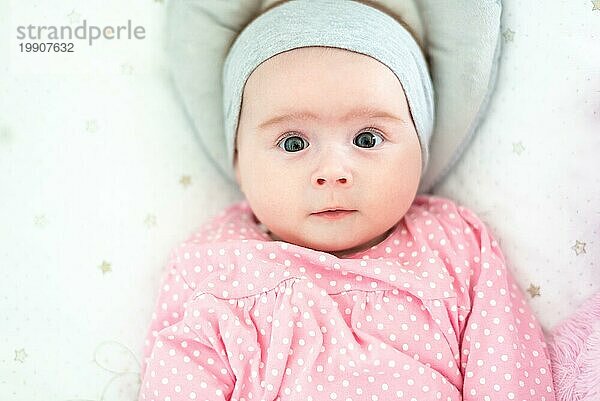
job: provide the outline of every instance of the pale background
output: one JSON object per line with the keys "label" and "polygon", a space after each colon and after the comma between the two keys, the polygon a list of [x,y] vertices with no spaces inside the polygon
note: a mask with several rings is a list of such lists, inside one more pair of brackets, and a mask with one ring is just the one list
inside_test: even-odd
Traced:
{"label": "pale background", "polygon": [[[135,400],[142,346],[158,290],[158,282],[170,249],[227,204],[240,199],[240,194],[223,180],[205,158],[170,89],[164,53],[165,2],[149,0],[37,1],[0,0],[0,401]],[[489,104],[489,113],[466,155],[435,193],[454,199],[477,213],[498,239],[509,264],[547,333],[600,287],[600,51],[600,1],[517,2],[505,0],[502,22],[503,46],[496,93]],[[75,54],[19,54],[15,28],[20,25],[80,25],[85,18],[89,26],[126,25],[128,19],[145,28],[146,39],[97,40],[91,47],[77,40]]]}

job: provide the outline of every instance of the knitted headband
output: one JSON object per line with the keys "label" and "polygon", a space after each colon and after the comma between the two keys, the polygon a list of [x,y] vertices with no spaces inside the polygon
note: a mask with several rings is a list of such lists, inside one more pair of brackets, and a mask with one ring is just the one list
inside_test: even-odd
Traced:
{"label": "knitted headband", "polygon": [[426,170],[429,156],[428,147],[434,124],[434,96],[432,84],[424,57],[417,43],[408,31],[392,17],[372,7],[350,0],[291,0],[269,10],[250,23],[238,36],[226,57],[223,69],[223,109],[225,113],[224,125],[229,163],[233,165],[234,147],[244,86],[251,73],[263,62],[280,53],[302,47],[316,46],[333,47],[352,51],[372,57],[385,65],[396,75],[404,89],[419,140],[422,154],[422,175]]}

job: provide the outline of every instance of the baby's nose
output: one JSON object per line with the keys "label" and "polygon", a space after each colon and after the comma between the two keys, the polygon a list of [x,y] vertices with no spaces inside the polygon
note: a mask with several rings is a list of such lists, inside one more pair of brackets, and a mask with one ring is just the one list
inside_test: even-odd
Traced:
{"label": "baby's nose", "polygon": [[353,175],[347,163],[347,157],[342,156],[335,157],[330,153],[318,167],[312,176],[311,181],[316,188],[323,188],[328,186],[344,188],[348,188],[352,186],[353,182]]}
{"label": "baby's nose", "polygon": [[349,186],[351,184],[351,180],[345,177],[341,177],[336,179],[318,178],[316,179],[316,183],[318,187],[321,187],[331,182],[335,183],[337,185]]}

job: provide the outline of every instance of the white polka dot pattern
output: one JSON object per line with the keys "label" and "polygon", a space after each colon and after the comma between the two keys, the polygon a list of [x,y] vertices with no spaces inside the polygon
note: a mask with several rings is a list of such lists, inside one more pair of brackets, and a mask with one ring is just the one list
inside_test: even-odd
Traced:
{"label": "white polka dot pattern", "polygon": [[473,212],[444,198],[420,194],[392,234],[377,246],[341,259],[327,253],[270,240],[245,201],[234,204],[173,250],[161,288],[146,343],[139,400],[169,401],[184,400],[409,400],[555,400],[548,354],[541,329],[507,269],[499,246]]}

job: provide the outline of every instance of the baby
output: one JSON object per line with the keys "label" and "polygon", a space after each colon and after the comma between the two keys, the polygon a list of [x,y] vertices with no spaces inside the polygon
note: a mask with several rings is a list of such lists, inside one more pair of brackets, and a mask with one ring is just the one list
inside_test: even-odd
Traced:
{"label": "baby", "polygon": [[427,163],[427,143],[433,127],[433,94],[423,55],[411,35],[400,23],[377,8],[356,1],[298,0],[276,5],[249,24],[239,36],[228,55],[224,69],[224,91],[226,134],[236,178],[246,199],[227,208],[172,251],[146,343],[139,400],[313,400],[555,400],[549,360],[543,333],[509,271],[497,242],[475,213],[442,197],[416,194]]}

